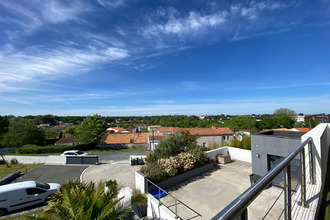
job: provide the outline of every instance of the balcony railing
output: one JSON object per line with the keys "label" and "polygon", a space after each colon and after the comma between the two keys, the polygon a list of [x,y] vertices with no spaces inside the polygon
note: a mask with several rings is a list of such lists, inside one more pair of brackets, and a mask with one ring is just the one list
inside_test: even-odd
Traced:
{"label": "balcony railing", "polygon": [[[211,219],[241,219],[248,220],[248,206],[267,188],[268,188],[275,178],[283,172],[283,189],[268,210],[264,213],[264,217],[261,219],[265,219],[271,210],[275,205],[277,203],[283,204],[281,211],[278,214],[278,219],[292,219],[293,214],[293,208],[300,206],[308,208],[306,189],[307,182],[310,184],[315,184],[315,176],[313,164],[312,146],[311,143],[312,139],[310,136],[302,143],[274,168],[250,187],[214,217]],[[293,175],[291,175],[291,162],[300,154],[300,165]],[[296,176],[296,172],[300,172],[301,178],[295,186],[292,186],[292,176]],[[295,198],[300,193],[300,199]],[[299,193],[295,194],[298,188]],[[284,200],[280,200],[281,196]]]}

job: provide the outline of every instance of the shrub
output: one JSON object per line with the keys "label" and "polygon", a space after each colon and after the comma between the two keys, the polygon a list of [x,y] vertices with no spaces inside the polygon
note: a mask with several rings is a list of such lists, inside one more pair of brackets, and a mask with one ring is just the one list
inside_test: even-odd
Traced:
{"label": "shrub", "polygon": [[184,151],[186,147],[187,143],[187,142],[184,135],[182,134],[176,133],[172,133],[166,138],[160,141],[160,142],[157,146],[154,152],[157,159],[164,158],[168,158],[172,156],[175,156]]}
{"label": "shrub", "polygon": [[196,161],[192,154],[186,153],[180,153],[176,158],[179,165],[180,172],[185,172],[189,170],[194,168],[196,163]]}
{"label": "shrub", "polygon": [[10,164],[18,164],[18,160],[16,158],[12,158],[10,161]]}
{"label": "shrub", "polygon": [[160,159],[158,162],[165,171],[168,176],[175,176],[178,172],[179,167],[180,169],[180,164],[177,158],[178,157],[169,157],[171,158],[164,159]]}
{"label": "shrub", "polygon": [[196,165],[199,166],[205,165],[204,164],[208,161],[206,157],[206,153],[204,152],[203,148],[197,145],[194,147],[192,147],[188,149],[187,153],[189,153],[193,155],[196,161]]}
{"label": "shrub", "polygon": [[141,172],[145,174],[152,182],[159,182],[165,179],[166,179],[167,175],[165,171],[161,165],[157,162],[152,162],[154,163],[150,163],[142,167],[141,168]]}
{"label": "shrub", "polygon": [[157,159],[156,158],[154,153],[148,153],[145,160],[146,162],[146,164],[156,162]]}

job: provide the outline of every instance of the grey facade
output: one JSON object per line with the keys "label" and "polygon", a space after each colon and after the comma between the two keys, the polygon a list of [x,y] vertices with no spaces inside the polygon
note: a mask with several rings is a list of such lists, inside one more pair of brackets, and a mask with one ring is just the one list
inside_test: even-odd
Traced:
{"label": "grey facade", "polygon": [[[286,131],[275,131],[271,130],[271,131],[262,132],[251,135],[251,142],[252,164],[252,174],[255,175],[262,176],[266,174],[270,170],[274,167],[285,157],[295,149],[301,142],[301,136],[306,133],[302,132]],[[292,173],[300,173],[295,171],[299,168],[299,156],[292,162]],[[281,176],[277,181],[281,182]]]}

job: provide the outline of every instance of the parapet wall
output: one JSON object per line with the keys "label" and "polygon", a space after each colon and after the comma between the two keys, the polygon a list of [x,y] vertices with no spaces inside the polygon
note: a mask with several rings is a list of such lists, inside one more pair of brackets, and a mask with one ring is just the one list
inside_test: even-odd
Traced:
{"label": "parapet wall", "polygon": [[252,161],[251,150],[248,150],[226,146],[227,147],[223,147],[216,149],[208,151],[206,153],[207,158],[212,159],[212,157],[215,162],[216,160],[217,155],[221,154],[226,155],[230,155],[232,159],[240,160],[243,161],[251,163]]}

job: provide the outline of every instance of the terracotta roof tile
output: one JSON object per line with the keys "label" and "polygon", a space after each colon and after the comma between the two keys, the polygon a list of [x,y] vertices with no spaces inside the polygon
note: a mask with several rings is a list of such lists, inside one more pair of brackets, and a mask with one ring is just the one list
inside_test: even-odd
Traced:
{"label": "terracotta roof tile", "polygon": [[132,133],[115,133],[113,134],[108,134],[107,138],[106,136],[105,143],[108,144],[120,144],[139,143],[146,143],[146,134]]}
{"label": "terracotta roof tile", "polygon": [[297,130],[301,132],[308,132],[311,130],[308,128],[294,128]]}
{"label": "terracotta roof tile", "polygon": [[70,137],[64,137],[66,138],[61,138],[61,139],[55,142],[55,144],[59,144],[59,143],[63,144],[68,143],[78,143],[80,142],[74,139],[76,138]]}

